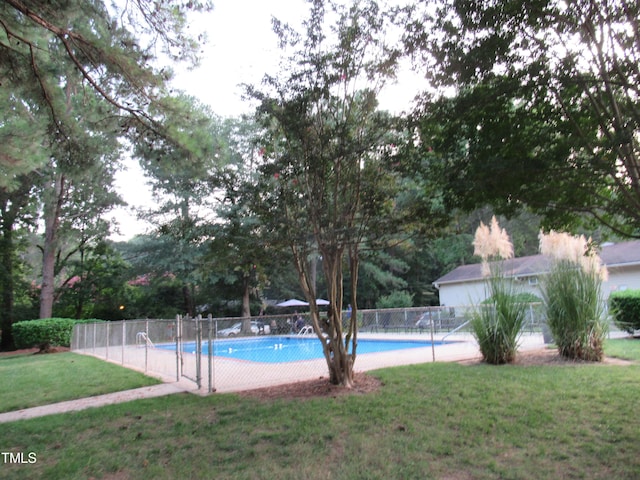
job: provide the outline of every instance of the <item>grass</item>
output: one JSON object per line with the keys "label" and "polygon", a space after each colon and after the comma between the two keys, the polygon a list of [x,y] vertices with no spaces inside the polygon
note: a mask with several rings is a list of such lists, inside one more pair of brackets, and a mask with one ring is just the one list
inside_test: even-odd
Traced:
{"label": "grass", "polygon": [[640,338],[626,337],[622,338],[605,340],[605,351],[608,356],[634,361],[640,362]]}
{"label": "grass", "polygon": [[[37,463],[21,465],[5,464],[1,466],[3,479],[167,478],[273,479],[304,478],[358,479],[417,478],[485,479],[598,478],[633,479],[640,475],[640,421],[633,411],[640,395],[640,365],[623,366],[587,365],[524,367],[436,363],[384,369],[374,373],[385,385],[375,394],[304,400],[261,401],[227,393],[205,397],[183,394],[3,424],[0,451],[36,453]],[[640,345],[613,340],[606,344],[625,348],[625,355],[640,356]]]}
{"label": "grass", "polygon": [[0,357],[0,376],[2,383],[0,390],[0,412],[4,412],[48,404],[68,400],[125,390],[160,383],[156,380],[134,371],[95,358],[69,353],[60,353],[47,355],[20,355]]}

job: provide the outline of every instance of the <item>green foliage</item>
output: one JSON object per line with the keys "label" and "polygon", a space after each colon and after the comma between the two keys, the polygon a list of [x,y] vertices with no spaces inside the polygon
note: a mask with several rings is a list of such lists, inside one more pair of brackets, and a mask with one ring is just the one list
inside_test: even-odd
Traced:
{"label": "green foliage", "polygon": [[410,267],[406,262],[410,243],[406,243],[383,250],[365,252],[361,253],[361,263],[359,269],[358,290],[357,294],[358,306],[362,308],[376,308],[380,299],[393,293],[402,291],[406,292],[413,298],[412,286],[403,278]]}
{"label": "green foliage", "polygon": [[488,290],[490,294],[489,300],[478,306],[473,312],[471,323],[472,333],[478,342],[483,359],[488,363],[496,365],[513,362],[516,357],[519,338],[523,327],[528,304],[521,301],[521,294],[515,291],[512,282],[501,275],[495,269],[486,281]]}
{"label": "green foliage", "polygon": [[30,320],[18,322],[13,325],[13,333],[15,340],[15,344],[18,349],[25,348],[31,348],[37,346],[44,350],[50,346],[62,346],[69,347],[71,343],[71,338],[73,330],[73,326],[77,323],[93,323],[104,321],[100,319],[84,319],[80,320],[65,318],[50,318],[46,319]]}
{"label": "green foliage", "polygon": [[[118,131],[123,135],[149,130],[157,131],[164,128],[149,107],[161,102],[163,92],[171,75],[169,70],[158,67],[154,57],[161,53],[173,64],[179,61],[196,62],[201,45],[186,19],[188,12],[202,12],[212,9],[210,1],[194,2],[162,1],[154,3],[152,8],[145,2],[116,3],[103,1],[65,0],[47,4],[35,1],[0,3],[0,20],[3,26],[0,38],[0,75],[3,79],[3,90],[14,95],[16,107],[10,110],[15,114],[26,108],[32,109],[34,120],[22,115],[23,123],[37,123],[39,116],[52,122],[51,130],[41,125],[42,131],[58,131],[70,127],[59,122],[68,112],[69,102],[76,98],[84,101],[94,93],[118,110]],[[0,186],[10,182],[13,175],[38,168],[33,153],[45,142],[37,141],[20,154],[20,148],[29,145],[29,138],[33,138],[33,125],[26,125],[25,131],[9,142],[1,144],[2,154],[8,151],[8,158],[2,160]],[[19,127],[18,119],[14,118],[2,124]],[[63,143],[73,143],[74,135],[65,135]],[[74,115],[79,124],[84,120],[84,115]],[[40,154],[39,159],[45,162],[48,156]]]}
{"label": "green foliage", "polygon": [[48,319],[33,320],[18,322],[13,325],[13,332],[15,344],[17,348],[31,348],[37,346],[43,349],[49,346],[70,346],[72,333],[75,320],[66,318],[50,318]]}
{"label": "green foliage", "polygon": [[105,242],[100,242],[96,245],[84,245],[77,256],[72,256],[68,263],[67,279],[58,290],[54,311],[56,317],[75,318],[97,317],[107,320],[119,320],[123,318],[120,306],[129,304],[132,298],[132,287],[126,284],[130,273],[130,265],[122,259],[122,255],[109,244]]}
{"label": "green foliage", "polygon": [[376,303],[376,308],[381,309],[413,307],[413,296],[409,292],[405,291],[395,291],[379,298]]}
{"label": "green foliage", "polygon": [[169,108],[165,113],[170,132],[169,136],[149,131],[146,140],[136,144],[135,151],[146,173],[151,180],[150,184],[157,204],[145,213],[145,219],[157,227],[157,239],[148,238],[155,248],[146,258],[153,261],[144,273],[149,273],[152,269],[158,276],[170,271],[183,285],[184,300],[181,310],[192,316],[196,315],[194,293],[203,283],[205,278],[211,275],[211,262],[204,258],[208,248],[206,241],[217,234],[211,224],[213,217],[222,222],[217,215],[210,215],[210,211],[219,211],[218,197],[211,192],[221,187],[221,169],[227,164],[240,165],[244,159],[231,147],[231,127],[214,114],[207,106],[188,96],[179,96],[163,105]]}
{"label": "green foliage", "polygon": [[[579,223],[589,211],[599,223],[635,237],[640,230],[640,179],[636,173],[639,160],[636,146],[639,130],[638,116],[640,75],[636,47],[640,38],[638,29],[633,26],[640,13],[639,2],[572,1],[568,3],[515,0],[510,2],[463,2],[444,0],[436,5],[425,3],[421,17],[416,6],[409,19],[407,40],[410,51],[421,50],[425,59],[425,72],[432,88],[441,96],[425,95],[422,108],[421,145],[438,158],[440,164],[433,170],[447,185],[444,203],[472,209],[490,202],[505,212],[512,212],[523,204],[544,216],[545,225],[564,229],[569,222]],[[572,168],[566,168],[569,157]]]}
{"label": "green foliage", "polygon": [[542,281],[542,292],[548,325],[560,354],[569,358],[593,361],[601,361],[603,357],[603,344],[607,331],[607,326],[603,316],[603,308],[601,300],[601,278],[597,272],[588,271],[567,260],[558,260],[550,272]]}
{"label": "green foliage", "polygon": [[625,290],[627,291],[613,292],[609,298],[609,306],[615,325],[622,330],[627,332],[633,334],[635,330],[640,330],[640,290]]}
{"label": "green foliage", "polygon": [[[534,294],[529,292],[521,292],[513,294],[513,301],[521,303],[541,303],[542,299]],[[491,304],[495,300],[491,297],[484,300],[481,304]]]}
{"label": "green foliage", "polygon": [[[401,53],[388,42],[394,32],[392,11],[382,11],[376,2],[367,0],[349,6],[331,2],[312,2],[309,17],[304,23],[307,32],[299,34],[280,22],[274,20],[274,27],[283,47],[290,47],[291,55],[281,67],[281,76],[265,78],[264,92],[248,86],[248,94],[260,102],[258,120],[263,130],[261,141],[263,162],[260,180],[252,205],[271,241],[290,248],[305,298],[318,298],[310,258],[321,254],[328,299],[333,312],[341,312],[345,297],[344,272],[348,271],[350,296],[355,318],[357,314],[357,289],[361,250],[365,247],[379,249],[387,246],[390,239],[404,234],[418,222],[398,199],[405,186],[401,170],[402,156],[396,146],[406,141],[408,135],[401,120],[378,108],[378,94],[393,75]],[[341,319],[336,314],[328,316],[327,339],[323,344],[332,382],[348,384],[352,378],[352,359],[348,358],[349,343],[355,340],[356,323],[352,320],[344,337]],[[312,307],[311,316],[316,329],[320,329],[319,313]]]}
{"label": "green foliage", "polygon": [[130,285],[130,289],[128,297],[128,303],[122,303],[125,307],[124,314],[127,318],[174,318],[176,314],[182,313],[186,312],[185,303],[184,286],[181,282],[171,275],[145,275],[134,281],[137,285]]}

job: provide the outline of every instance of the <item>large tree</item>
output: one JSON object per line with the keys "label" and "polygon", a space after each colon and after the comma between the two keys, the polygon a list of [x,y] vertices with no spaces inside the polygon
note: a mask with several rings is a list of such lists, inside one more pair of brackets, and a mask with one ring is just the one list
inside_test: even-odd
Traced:
{"label": "large tree", "polygon": [[64,75],[69,83],[60,87],[65,93],[65,110],[60,112],[57,123],[51,126],[48,138],[43,140],[49,154],[49,161],[39,169],[44,181],[40,196],[42,204],[42,216],[44,227],[42,246],[43,254],[40,311],[40,318],[51,318],[53,311],[53,306],[56,294],[56,277],[64,268],[66,263],[74,254],[108,235],[109,227],[104,217],[113,206],[122,202],[114,190],[114,175],[118,166],[121,147],[118,138],[118,128],[112,106],[92,91],[79,95],[73,74]]}
{"label": "large tree", "polygon": [[255,143],[258,127],[250,118],[225,120],[225,126],[229,160],[226,167],[219,177],[219,186],[223,194],[219,196],[216,211],[217,218],[210,226],[209,254],[207,264],[209,269],[219,276],[219,285],[231,288],[240,295],[242,303],[241,312],[243,319],[242,330],[247,333],[251,333],[251,300],[261,299],[261,293],[272,271],[272,267],[279,259],[265,236],[265,231],[259,218],[251,211],[250,204],[257,175],[256,169],[259,159],[258,148]]}
{"label": "large tree", "polygon": [[[288,26],[274,22],[283,46],[291,47],[293,52],[278,77],[267,77],[263,90],[250,89],[250,93],[261,102],[258,113],[265,130],[263,175],[256,206],[273,240],[285,242],[291,251],[301,286],[310,305],[310,313],[315,331],[322,344],[332,383],[351,387],[357,344],[357,283],[361,249],[376,242],[381,242],[390,231],[397,233],[401,223],[395,199],[400,181],[394,171],[400,131],[391,116],[378,110],[377,95],[394,70],[399,54],[385,42],[390,19],[374,2],[358,1],[347,7],[318,0],[311,2],[311,14],[304,24],[306,31],[301,36]],[[321,318],[315,300],[317,296],[312,276],[313,259],[320,254],[330,302],[327,318]],[[343,300],[343,279],[345,268],[350,278],[349,291],[353,309],[351,320],[344,331],[342,320]]]}
{"label": "large tree", "polygon": [[29,87],[25,85],[17,85],[13,88],[6,88],[2,79],[3,86],[0,90],[0,109],[3,113],[0,123],[0,261],[2,265],[0,269],[0,329],[3,333],[1,338],[0,349],[4,350],[11,349],[13,345],[11,326],[14,320],[14,291],[18,278],[16,266],[19,254],[18,227],[34,224],[37,217],[37,192],[43,178],[34,170],[46,162],[46,150],[42,141],[47,132],[47,116],[41,114],[42,107],[36,102],[28,100]]}
{"label": "large tree", "polygon": [[38,176],[34,174],[17,175],[16,181],[19,185],[13,188],[10,193],[6,188],[0,187],[0,320],[0,329],[2,333],[0,341],[0,350],[10,350],[14,348],[12,332],[12,325],[14,321],[14,304],[15,286],[18,282],[18,256],[20,243],[19,239],[18,226],[33,225],[37,216],[37,208],[34,196],[39,180]]}
{"label": "large tree", "polygon": [[623,235],[640,237],[640,30],[638,23],[640,4],[623,0],[580,0],[569,2],[554,0],[463,1],[443,0],[420,15],[413,11],[413,20],[407,27],[408,45],[414,53],[421,54],[425,72],[435,89],[423,98],[420,123],[422,146],[439,156],[441,163],[433,172],[446,182],[449,202],[471,208],[491,202],[503,211],[513,211],[525,205],[543,215],[547,226],[565,227],[586,214]]}
{"label": "large tree", "polygon": [[172,100],[170,111],[165,108],[156,116],[166,115],[166,124],[169,135],[158,135],[148,132],[135,145],[134,152],[149,177],[155,204],[144,216],[157,226],[156,234],[167,237],[175,249],[166,270],[176,275],[183,283],[186,311],[190,315],[195,315],[194,292],[198,279],[205,269],[202,263],[206,247],[205,242],[209,236],[208,227],[215,218],[216,202],[216,192],[219,187],[218,170],[230,160],[227,135],[222,121],[206,106],[189,96],[177,96]]}

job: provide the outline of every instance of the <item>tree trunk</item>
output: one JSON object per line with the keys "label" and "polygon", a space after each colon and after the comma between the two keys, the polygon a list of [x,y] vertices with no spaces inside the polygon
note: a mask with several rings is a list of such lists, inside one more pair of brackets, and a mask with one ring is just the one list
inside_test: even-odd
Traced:
{"label": "tree trunk", "polygon": [[[353,374],[353,359],[352,355],[348,353],[347,345],[342,341],[342,328],[332,328],[333,335],[329,336],[328,348],[325,348],[325,357],[328,365],[329,371],[330,382],[335,385],[341,385],[347,388],[352,388],[354,379]],[[341,318],[341,310],[334,311],[330,308],[330,322],[336,327],[342,323]]]}
{"label": "tree trunk", "polygon": [[332,384],[352,388],[353,384],[353,358],[348,352],[347,346],[343,340],[342,317],[341,313],[343,296],[342,291],[342,249],[329,247],[321,249],[324,272],[327,284],[329,301],[328,313],[326,321],[321,320],[315,301],[316,294],[310,272],[306,268],[305,257],[294,250],[295,261],[302,287],[310,306],[310,312],[315,331],[322,345],[329,372],[329,379]]}
{"label": "tree trunk", "polygon": [[[81,319],[83,316],[85,293],[85,286],[81,283],[80,283],[77,296],[75,299],[76,300],[75,311],[75,319]],[[84,266],[85,268],[85,249],[81,247],[79,250],[80,258],[80,268],[81,278],[80,282],[83,282],[89,276],[85,274]]]}
{"label": "tree trunk", "polygon": [[51,196],[49,205],[45,206],[45,235],[43,251],[42,281],[40,299],[40,318],[51,318],[53,306],[55,289],[55,257],[58,245],[58,236],[60,224],[60,219],[62,207],[64,200],[65,178],[63,174],[58,174],[55,179],[53,195]]}
{"label": "tree trunk", "polygon": [[195,308],[191,285],[189,284],[183,284],[182,290],[184,301],[185,309],[189,317],[195,318]]}
{"label": "tree trunk", "polygon": [[243,279],[242,285],[243,289],[242,294],[242,310],[241,315],[242,319],[241,332],[244,334],[252,334],[251,325],[250,318],[251,320],[250,303],[250,277],[246,276]]}
{"label": "tree trunk", "polygon": [[0,288],[2,291],[2,303],[0,306],[0,350],[4,351],[16,349],[15,348],[12,332],[14,295],[13,264],[13,256],[14,252],[13,239],[13,222],[8,222],[3,214],[2,232],[2,236],[0,244],[0,249],[2,272],[0,279],[1,283]]}

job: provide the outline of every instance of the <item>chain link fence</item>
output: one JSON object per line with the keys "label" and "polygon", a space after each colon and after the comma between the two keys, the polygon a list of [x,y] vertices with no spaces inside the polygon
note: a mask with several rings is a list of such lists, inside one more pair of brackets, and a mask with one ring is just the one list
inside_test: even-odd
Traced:
{"label": "chain link fence", "polygon": [[[314,332],[308,314],[293,314],[253,317],[249,319],[233,318],[189,318],[134,320],[85,324],[77,324],[74,328],[71,347],[74,352],[91,355],[156,376],[166,381],[191,381],[198,389],[209,391],[236,391],[288,383],[328,376],[328,370],[320,342]],[[470,357],[477,353],[477,348],[472,341],[468,325],[473,307],[432,307],[358,311],[359,341],[356,370],[366,370],[386,366],[444,360],[455,350],[456,354],[466,352]],[[370,339],[391,341],[406,340],[413,342],[401,350],[390,349],[380,353],[362,354],[361,344]],[[544,322],[540,305],[532,304],[528,311],[526,333],[541,333]],[[343,312],[343,321],[346,328],[350,313]],[[443,339],[452,344],[438,345]]]}

